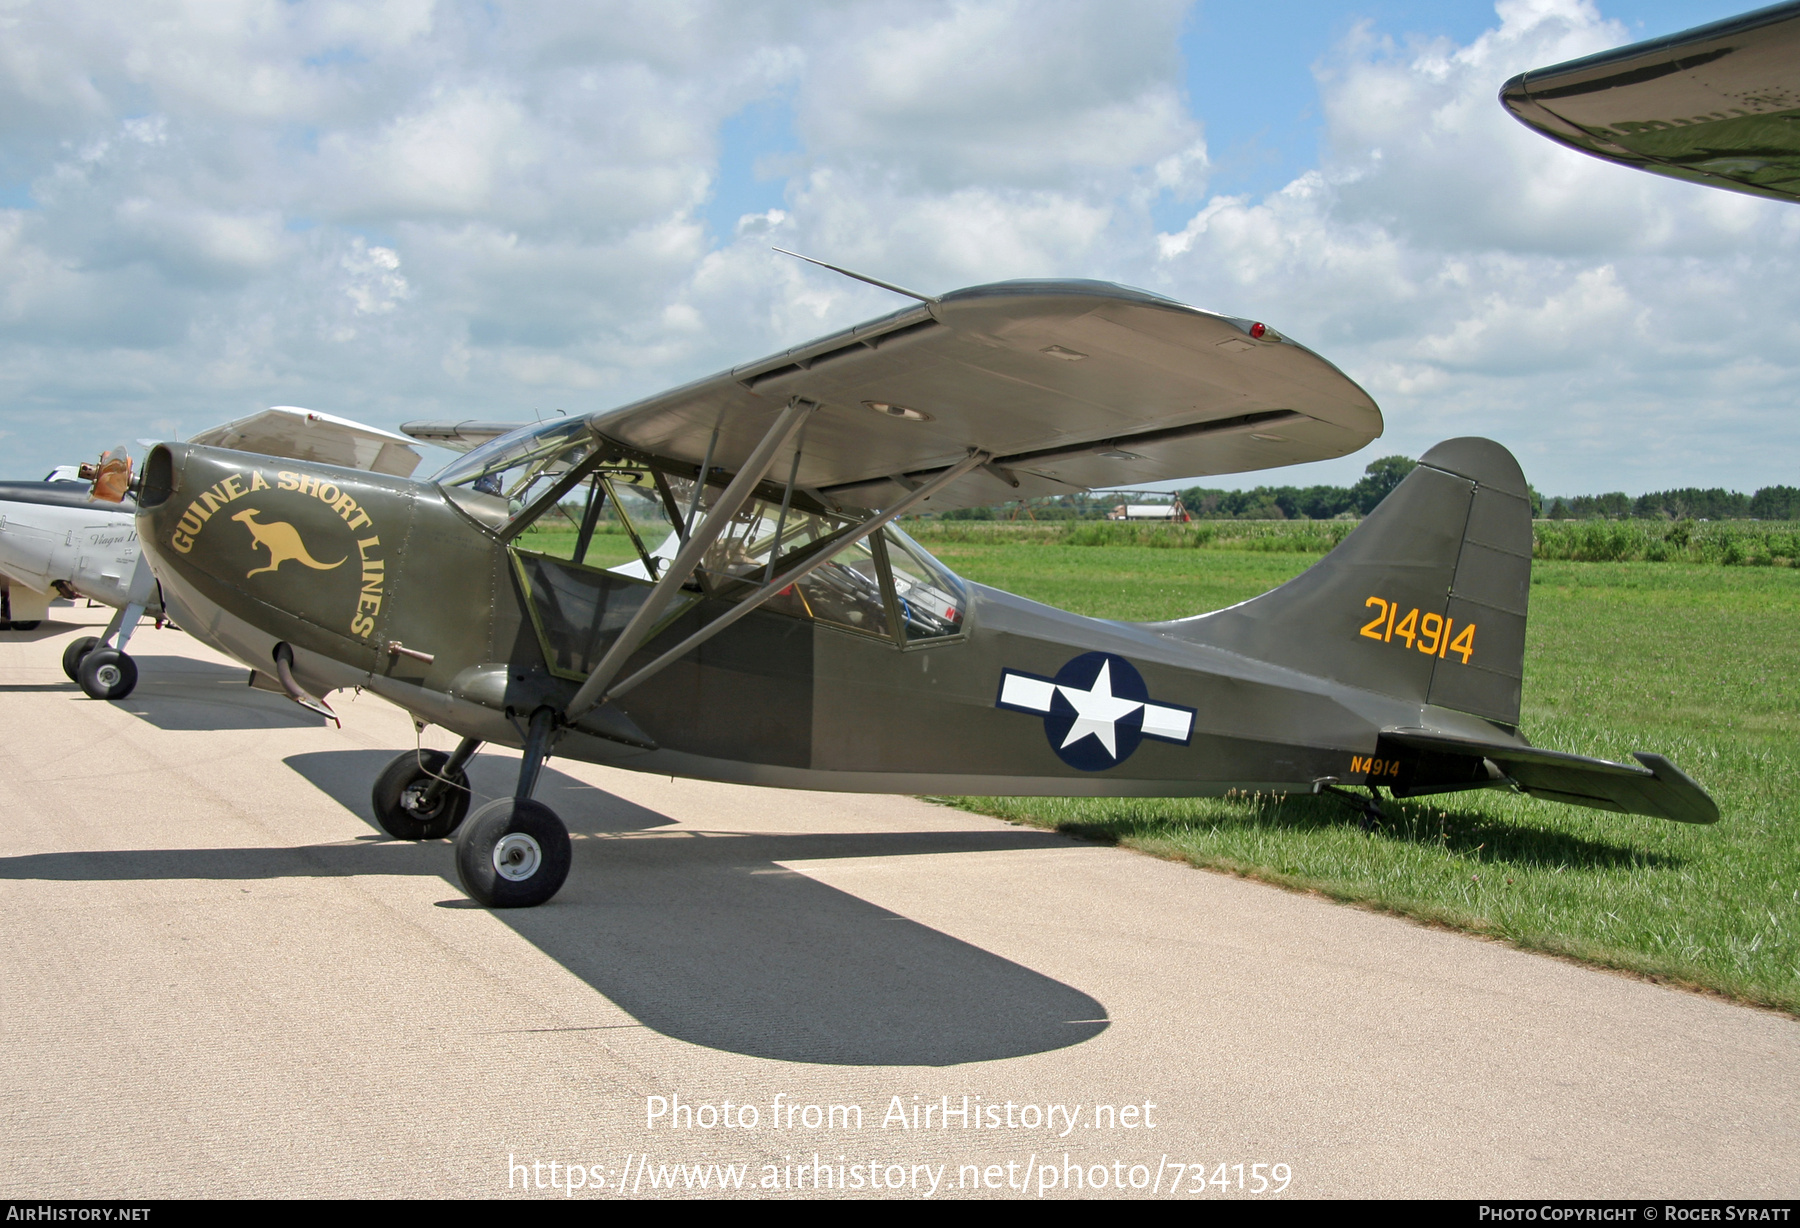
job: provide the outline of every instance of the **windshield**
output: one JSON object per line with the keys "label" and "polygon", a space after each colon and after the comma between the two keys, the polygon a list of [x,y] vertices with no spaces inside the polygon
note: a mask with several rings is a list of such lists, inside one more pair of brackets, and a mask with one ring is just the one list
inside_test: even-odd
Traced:
{"label": "windshield", "polygon": [[551,422],[527,427],[495,439],[446,466],[435,478],[438,484],[457,496],[459,502],[496,520],[510,519],[593,451],[595,441],[584,419],[561,418]]}

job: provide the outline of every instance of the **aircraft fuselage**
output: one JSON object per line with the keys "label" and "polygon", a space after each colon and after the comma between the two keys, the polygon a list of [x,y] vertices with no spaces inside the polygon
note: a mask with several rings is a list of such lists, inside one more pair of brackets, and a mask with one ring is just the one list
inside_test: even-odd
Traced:
{"label": "aircraft fuselage", "polygon": [[[619,728],[593,717],[565,731],[556,754],[650,772],[788,787],[864,791],[1160,796],[1309,788],[1316,778],[1381,779],[1378,742],[1382,728],[1427,723],[1494,734],[1488,722],[1324,680],[1171,635],[1161,626],[1084,618],[984,586],[970,585],[962,634],[902,648],[889,640],[760,609],[618,701]],[[266,673],[278,643],[290,646],[296,678],[319,692],[360,686],[462,736],[519,747],[533,710],[565,707],[580,681],[551,671],[509,547],[432,483],[187,445],[165,445],[166,463],[153,458],[138,524],[169,603],[188,632]],[[655,635],[626,669],[648,660],[718,612],[699,599]]]}

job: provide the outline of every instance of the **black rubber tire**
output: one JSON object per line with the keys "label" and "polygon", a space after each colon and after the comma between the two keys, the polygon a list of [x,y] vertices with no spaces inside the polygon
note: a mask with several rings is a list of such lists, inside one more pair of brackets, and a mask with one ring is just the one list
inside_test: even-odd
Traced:
{"label": "black rubber tire", "polygon": [[97,636],[85,636],[72,641],[65,649],[62,658],[62,667],[69,680],[80,682],[79,669],[82,661],[100,642]]}
{"label": "black rubber tire", "polygon": [[78,682],[89,697],[98,700],[120,700],[130,695],[134,689],[138,678],[137,666],[130,656],[112,647],[94,649],[82,659],[78,672]]}
{"label": "black rubber tire", "polygon": [[[567,831],[555,812],[537,801],[505,798],[487,804],[469,818],[458,833],[455,845],[457,877],[464,891],[478,903],[491,908],[534,907],[551,899],[564,883],[572,863],[572,848]],[[528,870],[522,878],[512,878],[501,869],[508,864]]]}
{"label": "black rubber tire", "polygon": [[374,783],[371,795],[372,809],[381,828],[396,839],[413,841],[439,839],[450,835],[462,824],[469,810],[471,796],[466,774],[460,771],[449,775],[450,786],[440,793],[434,806],[427,811],[416,807],[417,794],[438,777],[445,776],[444,769],[450,757],[446,752],[435,750],[403,752],[390,762]]}
{"label": "black rubber tire", "polygon": [[41,624],[41,620],[31,620],[19,621],[15,620],[10,623],[10,629],[20,631],[32,631],[37,629]]}

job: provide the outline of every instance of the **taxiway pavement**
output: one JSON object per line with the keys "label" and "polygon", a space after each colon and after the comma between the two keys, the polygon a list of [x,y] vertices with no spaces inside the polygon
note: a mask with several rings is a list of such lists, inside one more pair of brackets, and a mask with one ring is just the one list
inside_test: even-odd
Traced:
{"label": "taxiway pavement", "polygon": [[[1098,847],[901,797],[807,794],[678,781],[552,760],[540,793],[575,833],[575,868],[559,897],[540,909],[495,913],[469,906],[455,886],[450,844],[385,840],[369,818],[368,788],[383,763],[415,742],[408,717],[371,696],[336,695],[341,731],[244,682],[246,672],[173,630],[137,634],[138,691],[123,703],[90,702],[59,671],[60,648],[108,612],[57,606],[39,632],[0,634],[0,925],[8,967],[0,997],[0,1194],[23,1197],[568,1195],[568,1164],[581,1166],[580,1197],[716,1193],[720,1171],[743,1193],[923,1196],[1111,1194],[1217,1197],[1284,1163],[1295,1196],[1791,1197],[1800,1168],[1800,1027],[1794,1020],[1116,849]],[[517,754],[495,750],[477,759],[477,793],[508,793]]]}

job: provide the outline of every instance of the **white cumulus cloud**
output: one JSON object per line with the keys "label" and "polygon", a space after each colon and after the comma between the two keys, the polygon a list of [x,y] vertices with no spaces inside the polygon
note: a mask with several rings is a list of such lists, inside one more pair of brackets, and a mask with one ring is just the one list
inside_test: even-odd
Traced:
{"label": "white cumulus cloud", "polygon": [[[1075,0],[600,3],[561,7],[454,0],[147,2],[126,12],[97,0],[24,0],[0,12],[0,263],[0,427],[23,477],[172,421],[190,430],[269,404],[300,403],[389,425],[431,415],[500,418],[602,409],[901,306],[892,295],[770,252],[788,246],[928,293],[1007,277],[1103,277],[1274,324],[1342,366],[1384,405],[1388,438],[1330,472],[1337,481],[1385,450],[1416,453],[1447,434],[1486,433],[1514,447],[1541,489],[1564,490],[1794,481],[1800,210],[1628,172],[1547,143],[1506,117],[1494,94],[1512,73],[1629,41],[1627,32],[1582,0],[1503,0],[1488,31],[1464,46],[1360,27],[1317,66],[1321,162],[1267,196],[1209,196],[1206,121],[1185,96],[1180,0],[1102,6]],[[733,192],[732,119],[757,106],[779,118],[783,147],[754,150],[775,194],[717,220],[707,210]]]}

